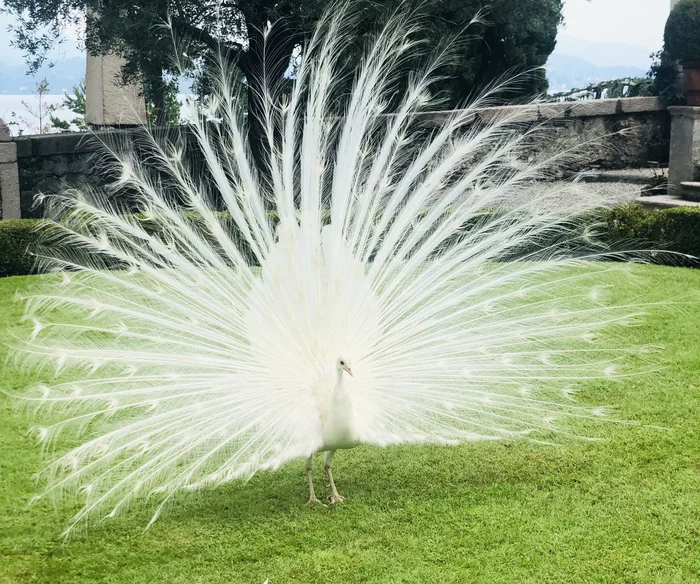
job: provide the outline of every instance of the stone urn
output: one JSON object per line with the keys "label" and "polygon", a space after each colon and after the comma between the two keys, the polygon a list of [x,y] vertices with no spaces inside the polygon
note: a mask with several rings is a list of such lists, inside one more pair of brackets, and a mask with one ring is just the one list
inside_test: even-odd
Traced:
{"label": "stone urn", "polygon": [[700,106],[700,60],[694,60],[690,61],[684,61],[681,63],[683,68],[683,84],[688,106]]}

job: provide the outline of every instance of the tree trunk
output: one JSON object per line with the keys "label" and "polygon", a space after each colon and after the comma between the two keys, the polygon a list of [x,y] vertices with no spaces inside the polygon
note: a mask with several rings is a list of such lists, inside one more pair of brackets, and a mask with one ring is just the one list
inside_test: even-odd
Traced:
{"label": "tree trunk", "polygon": [[156,116],[155,121],[155,126],[166,126],[166,104],[164,88],[161,81],[161,84],[157,86],[154,91],[153,98]]}
{"label": "tree trunk", "polygon": [[153,104],[153,116],[152,120],[155,126],[164,126],[166,122],[166,104],[165,87],[163,81],[163,77],[162,68],[153,66],[150,66],[148,70],[147,85],[148,90],[145,96],[146,100]]}

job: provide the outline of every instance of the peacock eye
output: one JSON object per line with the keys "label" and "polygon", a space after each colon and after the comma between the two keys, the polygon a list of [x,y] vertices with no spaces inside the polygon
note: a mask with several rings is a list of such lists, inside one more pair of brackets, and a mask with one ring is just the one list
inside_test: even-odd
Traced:
{"label": "peacock eye", "polygon": [[345,362],[341,360],[340,363],[341,365],[345,365]]}

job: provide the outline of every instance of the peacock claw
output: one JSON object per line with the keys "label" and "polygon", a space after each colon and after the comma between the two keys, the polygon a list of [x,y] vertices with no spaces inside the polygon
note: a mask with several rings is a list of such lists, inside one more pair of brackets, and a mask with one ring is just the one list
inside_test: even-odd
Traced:
{"label": "peacock claw", "polygon": [[344,497],[338,494],[334,494],[329,497],[331,504],[334,504],[338,502],[342,502],[346,499]]}
{"label": "peacock claw", "polygon": [[317,504],[323,507],[327,507],[327,505],[325,504],[316,497],[314,496],[315,497],[310,497],[306,505]]}

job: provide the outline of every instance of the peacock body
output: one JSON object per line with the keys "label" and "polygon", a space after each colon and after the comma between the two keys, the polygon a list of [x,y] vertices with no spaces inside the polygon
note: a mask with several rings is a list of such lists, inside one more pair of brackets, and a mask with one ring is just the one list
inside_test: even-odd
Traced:
{"label": "peacock body", "polygon": [[[140,145],[150,156],[138,157],[133,146],[111,149],[115,193],[129,192],[141,215],[126,212],[109,194],[83,187],[46,200],[56,220],[39,255],[57,274],[27,300],[27,316],[35,325],[20,354],[27,364],[42,366],[48,379],[36,397],[48,421],[38,432],[47,443],[62,433],[81,437],[78,445],[54,459],[44,471],[51,494],[79,490],[86,503],[70,526],[98,511],[114,515],[133,500],[160,496],[159,511],[175,492],[216,485],[301,458],[306,460],[311,500],[316,502],[310,464],[313,454],[323,451],[334,503],[340,501],[331,470],[334,451],[359,445],[444,444],[522,436],[544,440],[570,432],[561,419],[594,418],[600,413],[571,401],[571,385],[580,381],[609,379],[628,352],[610,333],[639,314],[639,307],[605,304],[605,276],[627,266],[594,261],[608,256],[579,218],[599,203],[579,198],[565,213],[547,205],[548,189],[534,180],[545,177],[558,157],[523,162],[519,155],[534,129],[521,129],[507,113],[486,123],[474,123],[475,111],[491,102],[489,91],[426,132],[419,114],[430,110],[429,88],[448,54],[439,49],[427,56],[425,68],[412,73],[398,106],[387,116],[403,60],[415,50],[412,16],[399,15],[390,20],[369,49],[348,97],[337,71],[347,36],[348,7],[337,7],[322,22],[299,61],[295,85],[283,106],[272,88],[266,96],[265,124],[269,153],[266,172],[260,175],[247,150],[245,124],[225,65],[217,88],[191,124],[205,164],[204,171],[190,169],[183,145],[146,132]],[[508,206],[509,197],[526,189],[538,190],[536,199]]]}

